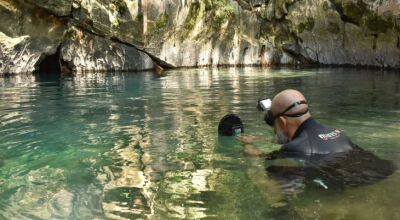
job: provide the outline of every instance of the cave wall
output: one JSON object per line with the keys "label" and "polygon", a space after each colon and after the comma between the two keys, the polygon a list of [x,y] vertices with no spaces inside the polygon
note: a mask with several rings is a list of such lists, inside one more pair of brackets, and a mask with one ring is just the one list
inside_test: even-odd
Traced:
{"label": "cave wall", "polygon": [[[0,18],[3,22],[0,26],[0,74],[34,72],[44,68],[40,65],[47,57],[55,54],[60,47],[60,63],[64,63],[74,71],[135,71],[153,69],[155,65],[147,54],[138,50],[134,36],[131,13],[128,9],[123,16],[117,18],[125,25],[119,25],[114,21],[112,12],[115,8],[113,1],[86,1],[42,0],[38,1],[6,0],[0,0]],[[133,5],[135,1],[126,1]],[[119,34],[123,32],[127,34]]]}

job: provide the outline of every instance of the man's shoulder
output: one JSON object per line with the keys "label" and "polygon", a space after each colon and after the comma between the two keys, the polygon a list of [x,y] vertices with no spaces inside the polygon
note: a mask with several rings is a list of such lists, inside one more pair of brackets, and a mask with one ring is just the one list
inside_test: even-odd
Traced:
{"label": "man's shoulder", "polygon": [[323,125],[319,125],[319,128],[309,131],[310,142],[313,142],[313,148],[314,153],[326,154],[327,153],[335,153],[348,151],[353,149],[353,144],[347,136],[342,130],[336,128],[328,127]]}
{"label": "man's shoulder", "polygon": [[305,126],[303,126],[301,130],[293,140],[283,146],[282,145],[282,150],[290,152],[295,152],[303,154],[323,154],[341,152],[347,151],[352,149],[352,144],[348,137],[342,131],[338,129],[325,126],[320,124],[314,120],[310,122]]}
{"label": "man's shoulder", "polygon": [[281,149],[283,151],[289,153],[293,153],[293,154],[297,153],[306,154],[310,154],[312,153],[311,148],[311,144],[310,139],[308,133],[304,132],[301,133],[301,134],[289,142],[283,145]]}

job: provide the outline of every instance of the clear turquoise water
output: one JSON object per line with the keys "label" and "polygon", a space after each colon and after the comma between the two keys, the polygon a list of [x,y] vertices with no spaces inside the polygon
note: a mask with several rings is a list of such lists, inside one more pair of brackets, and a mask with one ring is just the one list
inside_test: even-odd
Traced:
{"label": "clear turquoise water", "polygon": [[324,124],[340,128],[357,144],[384,159],[391,160],[399,167],[400,149],[400,74],[375,71],[344,69],[330,69],[308,70],[242,68],[244,69],[202,69],[169,71],[164,78],[150,72],[137,73],[82,74],[67,80],[52,79],[41,76],[22,76],[0,79],[0,219],[131,219],[140,218],[161,219],[192,218],[231,219],[400,219],[399,170],[383,181],[370,185],[350,188],[338,191],[326,190],[313,190],[292,196],[284,195],[276,182],[265,173],[263,160],[245,157],[242,153],[240,143],[234,138],[218,138],[216,131],[218,122],[225,114],[233,112],[243,118],[245,133],[260,137],[255,145],[265,151],[271,151],[280,147],[273,143],[273,133],[262,120],[262,115],[255,109],[255,103],[260,97],[271,96],[287,87],[301,90],[308,98],[312,115]]}

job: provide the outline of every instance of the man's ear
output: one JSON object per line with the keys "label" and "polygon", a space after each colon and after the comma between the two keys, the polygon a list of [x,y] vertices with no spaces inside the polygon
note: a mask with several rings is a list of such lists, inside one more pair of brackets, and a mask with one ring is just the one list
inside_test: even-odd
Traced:
{"label": "man's ear", "polygon": [[286,117],[282,116],[278,117],[280,118],[282,125],[282,127],[286,127],[288,122]]}

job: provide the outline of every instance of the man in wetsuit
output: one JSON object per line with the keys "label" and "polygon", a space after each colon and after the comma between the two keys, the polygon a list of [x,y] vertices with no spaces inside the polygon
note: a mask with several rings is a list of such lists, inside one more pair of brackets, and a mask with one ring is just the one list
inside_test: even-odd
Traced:
{"label": "man in wetsuit", "polygon": [[[253,146],[251,137],[244,136],[240,138],[244,145],[244,153],[251,156],[259,156],[266,159],[265,168],[268,172],[268,175],[277,181],[285,194],[295,194],[301,192],[305,189],[304,185],[308,182],[312,183],[308,188],[314,186],[325,189],[332,188],[343,188],[349,186],[355,186],[369,184],[383,179],[392,174],[396,168],[390,161],[380,159],[371,153],[362,149],[351,142],[347,136],[340,130],[323,126],[311,117],[305,97],[299,91],[293,90],[284,90],[276,95],[271,102],[270,108],[266,108],[265,122],[274,129],[278,143],[283,144],[280,149],[267,154],[262,152]],[[258,171],[256,177],[261,175],[263,171]]]}
{"label": "man in wetsuit", "polygon": [[[271,108],[266,112],[265,120],[267,124],[274,128],[278,143],[283,144],[282,148],[278,151],[268,154],[268,157],[275,157],[279,154],[299,154],[303,155],[324,154],[346,152],[353,149],[351,141],[346,137],[342,131],[324,126],[311,117],[308,107],[307,101],[302,93],[296,90],[289,89],[279,93],[273,98]],[[247,145],[245,148],[245,153],[249,155],[258,156],[263,156],[266,155],[256,149],[251,145]],[[247,141],[245,136],[242,141],[246,143]]]}

